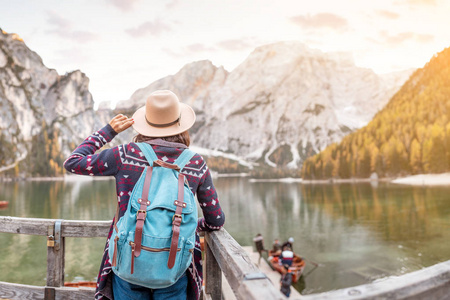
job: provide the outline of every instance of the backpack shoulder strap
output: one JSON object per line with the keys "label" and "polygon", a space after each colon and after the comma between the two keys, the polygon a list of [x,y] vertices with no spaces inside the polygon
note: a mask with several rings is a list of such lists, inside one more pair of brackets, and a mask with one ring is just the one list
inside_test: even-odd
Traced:
{"label": "backpack shoulder strap", "polygon": [[143,153],[145,157],[152,167],[152,163],[150,162],[154,162],[156,160],[158,160],[158,158],[151,145],[150,145],[146,143],[136,143],[136,144]]}
{"label": "backpack shoulder strap", "polygon": [[195,154],[196,153],[190,150],[191,149],[186,148],[179,156],[174,162],[174,164],[178,166],[180,168],[180,172],[185,166],[191,159]]}

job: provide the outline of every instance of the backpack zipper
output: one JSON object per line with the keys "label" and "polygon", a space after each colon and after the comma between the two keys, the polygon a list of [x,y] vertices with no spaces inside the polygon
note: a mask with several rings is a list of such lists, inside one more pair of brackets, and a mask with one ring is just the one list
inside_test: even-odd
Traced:
{"label": "backpack zipper", "polygon": [[[141,249],[151,252],[159,252],[170,251],[170,248],[154,248],[143,246],[141,244]],[[132,252],[134,252],[135,244],[134,242],[130,241],[129,244],[132,248]],[[181,248],[177,248],[177,252],[182,250],[181,249]],[[191,249],[188,251],[192,253],[194,249]]]}
{"label": "backpack zipper", "polygon": [[[130,273],[133,274],[134,272],[134,264],[135,252],[135,248],[136,244],[134,242],[130,241],[129,244],[131,247],[131,264]],[[144,246],[141,245],[141,249],[144,250],[151,252],[165,252],[163,251],[169,252],[170,250],[170,248],[152,248]],[[189,249],[189,252],[192,253],[194,252],[194,249]],[[177,248],[177,252],[182,250],[181,249],[181,248]]]}

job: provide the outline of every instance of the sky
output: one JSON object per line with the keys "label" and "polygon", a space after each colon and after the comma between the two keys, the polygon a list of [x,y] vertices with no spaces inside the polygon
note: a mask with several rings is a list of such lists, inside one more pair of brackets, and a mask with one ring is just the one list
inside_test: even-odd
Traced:
{"label": "sky", "polygon": [[357,66],[373,69],[377,74],[422,67],[436,53],[450,46],[450,1],[446,0],[232,0],[41,0],[0,0],[0,28],[9,33],[16,33],[24,40],[28,47],[40,55],[48,68],[56,69],[60,75],[79,69],[90,78],[89,88],[97,105],[107,100],[114,104],[118,101],[129,99],[133,92],[163,77],[173,74],[190,62],[207,59],[217,66],[222,66],[230,72],[243,61],[258,46],[283,41],[297,41],[324,52],[350,52]]}

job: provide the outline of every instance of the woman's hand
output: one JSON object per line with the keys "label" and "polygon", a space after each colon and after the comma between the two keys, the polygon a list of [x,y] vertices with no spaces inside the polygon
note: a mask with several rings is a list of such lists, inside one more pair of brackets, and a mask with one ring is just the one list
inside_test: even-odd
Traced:
{"label": "woman's hand", "polygon": [[129,118],[121,114],[117,115],[109,122],[110,125],[116,133],[119,133],[127,129],[133,125],[134,121],[132,118]]}

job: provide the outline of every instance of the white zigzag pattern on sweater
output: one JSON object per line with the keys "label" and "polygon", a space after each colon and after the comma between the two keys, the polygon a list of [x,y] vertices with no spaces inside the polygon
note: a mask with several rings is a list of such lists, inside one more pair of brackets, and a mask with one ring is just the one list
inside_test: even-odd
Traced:
{"label": "white zigzag pattern on sweater", "polygon": [[181,173],[187,175],[188,175],[199,178],[203,177],[206,172],[207,172],[208,168],[205,162],[203,162],[203,164],[198,168],[191,167],[185,166],[182,171]]}
{"label": "white zigzag pattern on sweater", "polygon": [[107,142],[106,138],[98,132],[96,132],[92,135],[95,139],[95,137],[99,137],[97,138],[102,142],[102,146],[106,144]]}
{"label": "white zigzag pattern on sweater", "polygon": [[148,165],[148,164],[147,160],[143,159],[139,159],[135,157],[129,156],[127,154],[125,147],[125,145],[121,145],[117,148],[119,149],[119,154],[122,164],[134,165],[135,166],[144,167]]}

